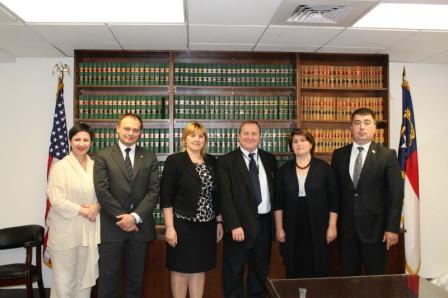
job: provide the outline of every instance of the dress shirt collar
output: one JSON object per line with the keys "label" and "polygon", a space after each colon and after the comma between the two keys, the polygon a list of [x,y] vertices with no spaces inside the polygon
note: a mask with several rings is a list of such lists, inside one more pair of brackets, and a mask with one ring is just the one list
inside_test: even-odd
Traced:
{"label": "dress shirt collar", "polygon": [[353,144],[352,151],[356,152],[356,154],[359,152],[358,147],[362,147],[364,148],[364,152],[366,152],[367,153],[372,142],[372,141],[369,142],[363,145],[360,145],[355,142],[353,142]]}
{"label": "dress shirt collar", "polygon": [[118,143],[120,149],[123,154],[125,154],[125,149],[127,148],[131,148],[131,149],[130,153],[134,153],[136,148],[136,144],[131,145],[133,146],[128,146],[124,145],[120,140]]}
{"label": "dress shirt collar", "polygon": [[254,153],[255,154],[254,159],[257,160],[258,160],[258,148],[257,148],[253,151],[251,152],[241,147],[240,148],[240,149],[242,152],[245,158],[250,159],[249,156],[250,153]]}

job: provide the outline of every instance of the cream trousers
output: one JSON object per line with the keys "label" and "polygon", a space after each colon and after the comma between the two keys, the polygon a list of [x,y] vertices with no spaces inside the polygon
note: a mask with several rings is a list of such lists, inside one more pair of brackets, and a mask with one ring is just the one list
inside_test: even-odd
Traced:
{"label": "cream trousers", "polygon": [[87,265],[88,247],[77,247],[72,249],[60,250],[55,250],[51,249],[50,251],[52,266],[52,285],[50,298],[90,298],[91,287],[87,288],[80,288],[82,278],[85,273]]}

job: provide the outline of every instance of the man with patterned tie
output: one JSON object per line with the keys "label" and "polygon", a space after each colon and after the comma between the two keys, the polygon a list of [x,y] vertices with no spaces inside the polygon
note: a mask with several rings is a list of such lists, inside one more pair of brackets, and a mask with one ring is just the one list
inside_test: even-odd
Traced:
{"label": "man with patterned tie", "polygon": [[400,168],[395,151],[387,148],[373,141],[376,128],[375,114],[370,109],[361,108],[352,112],[351,121],[351,127],[353,143],[335,150],[333,154],[332,165],[336,174],[341,197],[341,203],[339,217],[339,240],[341,247],[341,265],[342,273],[348,276],[361,275],[363,265],[365,273],[373,275],[384,274],[387,260],[387,250],[398,242],[403,195],[403,180],[400,173]]}
{"label": "man with patterned tie", "polygon": [[126,282],[125,297],[141,298],[142,285],[148,242],[155,239],[156,234],[152,212],[156,204],[159,191],[158,163],[155,155],[136,145],[144,126],[139,116],[129,113],[121,116],[117,123],[118,144],[102,149],[96,156],[94,168],[94,184],[98,200],[102,206],[101,215],[101,243],[99,247],[100,258],[99,265],[99,288],[98,297],[103,298],[120,297],[120,282],[122,258],[124,257],[125,274]]}
{"label": "man with patterned tie", "polygon": [[272,239],[272,204],[274,193],[273,179],[277,168],[276,158],[271,154],[258,148],[261,138],[261,129],[258,123],[254,121],[245,121],[240,126],[238,136],[240,147],[218,159],[217,166],[218,185],[221,209],[225,228],[223,252],[223,288],[225,297],[244,297],[243,279],[244,265],[247,260],[248,270],[246,286],[247,285],[247,297],[266,297],[265,283],[269,267]]}

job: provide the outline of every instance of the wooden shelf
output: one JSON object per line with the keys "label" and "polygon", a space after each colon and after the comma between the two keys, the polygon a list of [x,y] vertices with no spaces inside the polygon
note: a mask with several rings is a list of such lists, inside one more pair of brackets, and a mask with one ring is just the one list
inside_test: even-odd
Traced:
{"label": "wooden shelf", "polygon": [[[348,120],[300,120],[302,124],[312,124],[316,125],[321,124],[345,124],[350,125],[352,121]],[[384,125],[388,123],[388,121],[384,120],[378,120],[376,121],[377,125]]]}
{"label": "wooden shelf", "polygon": [[327,88],[319,87],[301,87],[300,89],[304,91],[332,91],[330,92],[346,91],[361,92],[363,93],[367,91],[383,91],[381,92],[388,91],[388,89],[386,88],[337,88],[325,87]]}
{"label": "wooden shelf", "polygon": [[107,90],[112,89],[154,89],[160,88],[161,89],[166,89],[170,86],[166,85],[76,85],[75,88],[84,89],[99,89],[99,90],[103,89]]}
{"label": "wooden shelf", "polygon": [[267,91],[290,90],[294,90],[297,88],[293,86],[280,86],[276,87],[266,86],[193,86],[177,85],[174,87],[176,91],[180,91],[184,89],[194,89],[215,90],[242,90],[240,91],[248,90],[252,91],[257,90]]}

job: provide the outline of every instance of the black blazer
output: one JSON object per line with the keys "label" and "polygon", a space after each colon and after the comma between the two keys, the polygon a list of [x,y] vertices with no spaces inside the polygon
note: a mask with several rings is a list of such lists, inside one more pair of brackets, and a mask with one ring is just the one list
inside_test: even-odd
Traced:
{"label": "black blazer", "polygon": [[[166,160],[161,180],[160,201],[160,208],[168,208],[173,207],[173,211],[179,214],[189,217],[195,217],[197,212],[197,208],[202,185],[201,179],[195,168],[194,164],[191,160],[187,152],[181,152],[170,155]],[[215,182],[215,188],[213,194],[213,199],[215,214],[219,213],[217,200],[216,197],[216,187],[217,183],[214,172],[216,161],[215,157],[207,154],[204,158],[205,164],[211,167],[211,174],[213,175]]]}
{"label": "black blazer", "polygon": [[144,222],[139,226],[140,231],[131,234],[136,240],[150,241],[156,238],[155,230],[152,212],[157,203],[159,190],[158,163],[155,155],[141,147],[137,146],[134,161],[134,182],[130,182],[127,172],[123,156],[118,144],[106,148],[97,153],[94,166],[94,184],[97,197],[101,207],[101,241],[124,241],[130,234],[120,229],[116,224],[116,216],[122,214],[137,213]]}
{"label": "black blazer", "polygon": [[[339,198],[336,179],[333,170],[328,163],[313,157],[311,161],[305,184],[309,215],[311,227],[312,240],[314,251],[314,263],[316,267],[316,272],[320,272],[329,275],[330,262],[328,248],[326,241],[326,234],[329,222],[329,212],[339,213]],[[284,262],[286,266],[295,266],[292,264],[295,251],[295,240],[296,228],[300,230],[300,227],[296,227],[296,215],[299,186],[296,171],[296,164],[295,159],[284,164],[278,171],[276,176],[274,210],[283,210],[283,225],[286,235],[286,240],[283,251]]]}
{"label": "black blazer", "polygon": [[398,233],[400,228],[400,222],[402,207],[404,183],[401,174],[398,160],[395,151],[373,142],[372,142],[368,151],[358,183],[356,190],[349,173],[349,167],[352,144],[346,146],[335,150],[333,154],[332,165],[335,171],[337,178],[341,196],[341,206],[339,219],[340,227],[339,231],[342,239],[352,239],[356,232],[361,241],[368,243],[377,243],[381,242],[385,231]]}
{"label": "black blazer", "polygon": [[[244,228],[245,238],[242,245],[246,248],[251,248],[255,242],[257,231],[257,225],[258,207],[247,167],[241,150],[237,149],[219,158],[217,164],[217,173],[219,184],[219,193],[220,205],[223,218],[225,231],[228,232],[235,228],[240,227]],[[271,202],[271,206],[273,206],[274,192],[274,178],[277,167],[277,162],[275,158],[271,153],[258,149],[258,153],[261,161],[266,172]]]}

